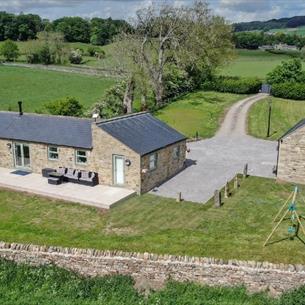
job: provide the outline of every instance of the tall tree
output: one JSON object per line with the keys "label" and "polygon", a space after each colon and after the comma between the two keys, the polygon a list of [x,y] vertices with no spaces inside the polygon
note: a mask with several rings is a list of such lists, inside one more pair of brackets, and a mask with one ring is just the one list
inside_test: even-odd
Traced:
{"label": "tall tree", "polygon": [[154,94],[157,107],[162,106],[166,97],[165,86],[165,76],[172,66],[187,72],[188,76],[195,82],[195,87],[200,85],[203,77],[210,74],[230,57],[233,47],[231,40],[232,37],[231,28],[222,17],[213,16],[206,3],[198,1],[191,7],[178,7],[166,5],[158,8],[152,6],[148,8],[138,11],[135,19],[133,22],[133,31],[121,35],[118,44],[128,59],[128,68],[130,75],[141,74],[148,80]]}

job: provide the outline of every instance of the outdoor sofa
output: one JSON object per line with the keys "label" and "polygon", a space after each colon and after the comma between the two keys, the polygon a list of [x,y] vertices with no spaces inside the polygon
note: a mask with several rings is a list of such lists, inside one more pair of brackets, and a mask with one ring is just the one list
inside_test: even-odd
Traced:
{"label": "outdoor sofa", "polygon": [[59,184],[61,183],[56,183],[61,179],[59,179],[55,177],[50,177],[49,174],[51,174],[55,172],[61,175],[62,175],[63,179],[62,180],[66,182],[77,183],[82,185],[93,186],[98,185],[99,182],[97,173],[88,171],[81,170],[70,168],[60,167],[56,170],[46,169],[41,170],[44,177],[48,177],[49,179],[49,183],[52,184]]}

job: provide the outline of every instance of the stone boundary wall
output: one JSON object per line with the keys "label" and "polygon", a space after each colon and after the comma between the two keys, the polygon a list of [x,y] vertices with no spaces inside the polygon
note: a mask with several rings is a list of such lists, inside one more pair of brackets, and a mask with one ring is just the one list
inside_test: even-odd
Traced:
{"label": "stone boundary wall", "polygon": [[305,265],[294,265],[274,264],[266,262],[244,261],[167,255],[160,255],[145,253],[128,253],[120,251],[101,251],[90,249],[84,249],[40,246],[0,242],[0,258],[14,261],[18,263],[25,263],[37,266],[54,264],[59,267],[71,270],[85,276],[99,276],[119,274],[132,276],[135,280],[137,285],[144,282],[149,283],[150,287],[157,288],[162,287],[167,280],[171,279],[182,282],[189,281],[212,286],[246,286],[250,292],[267,291],[272,295],[276,296],[285,291],[293,289],[305,284]]}

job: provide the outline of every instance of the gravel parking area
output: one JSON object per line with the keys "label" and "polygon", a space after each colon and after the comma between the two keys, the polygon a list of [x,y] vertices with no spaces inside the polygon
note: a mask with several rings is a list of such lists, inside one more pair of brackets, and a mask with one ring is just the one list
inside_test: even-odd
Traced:
{"label": "gravel parking area", "polygon": [[261,140],[246,135],[246,123],[248,111],[252,104],[267,96],[263,94],[259,94],[236,103],[230,108],[218,133],[213,138],[187,144],[191,151],[187,155],[187,168],[183,171],[151,192],[154,194],[176,199],[178,192],[182,192],[183,199],[195,202],[204,203],[212,197],[215,190],[223,187],[227,181],[233,178],[237,172],[241,173],[246,163],[249,165],[249,174],[257,176],[274,178],[273,169],[276,164],[277,158],[277,142]]}

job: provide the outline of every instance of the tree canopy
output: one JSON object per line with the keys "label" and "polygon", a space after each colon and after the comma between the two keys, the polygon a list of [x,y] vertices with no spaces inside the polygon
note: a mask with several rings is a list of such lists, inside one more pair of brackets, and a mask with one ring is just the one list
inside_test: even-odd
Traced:
{"label": "tree canopy", "polygon": [[122,20],[104,19],[100,18],[86,19],[79,17],[65,17],[50,21],[46,19],[42,19],[40,16],[32,14],[22,14],[16,15],[5,12],[0,12],[0,42],[9,39],[17,41],[18,40],[24,41],[29,40],[36,39],[39,32],[44,31],[57,31],[64,34],[64,39],[69,42],[79,42],[90,43],[97,45],[104,45],[111,42],[114,36],[118,34],[123,28],[128,28],[130,31],[130,26],[126,21]]}
{"label": "tree canopy", "polygon": [[267,82],[270,84],[289,83],[289,82],[293,83],[297,83],[304,82],[305,80],[305,73],[302,68],[302,63],[300,59],[293,59],[291,60],[282,62],[282,64],[278,66],[271,72],[267,75]]}
{"label": "tree canopy", "polygon": [[233,50],[231,26],[222,18],[212,14],[206,3],[197,0],[192,7],[164,5],[157,8],[153,6],[138,11],[136,17],[133,21],[133,31],[123,33],[119,38],[117,43],[118,49],[117,55],[119,59],[123,55],[128,58],[126,68],[143,95],[151,91],[158,108],[174,93],[168,89],[177,90],[177,83],[172,82],[180,82],[179,87],[188,90],[199,87],[205,79],[210,77],[216,69],[230,58]]}

